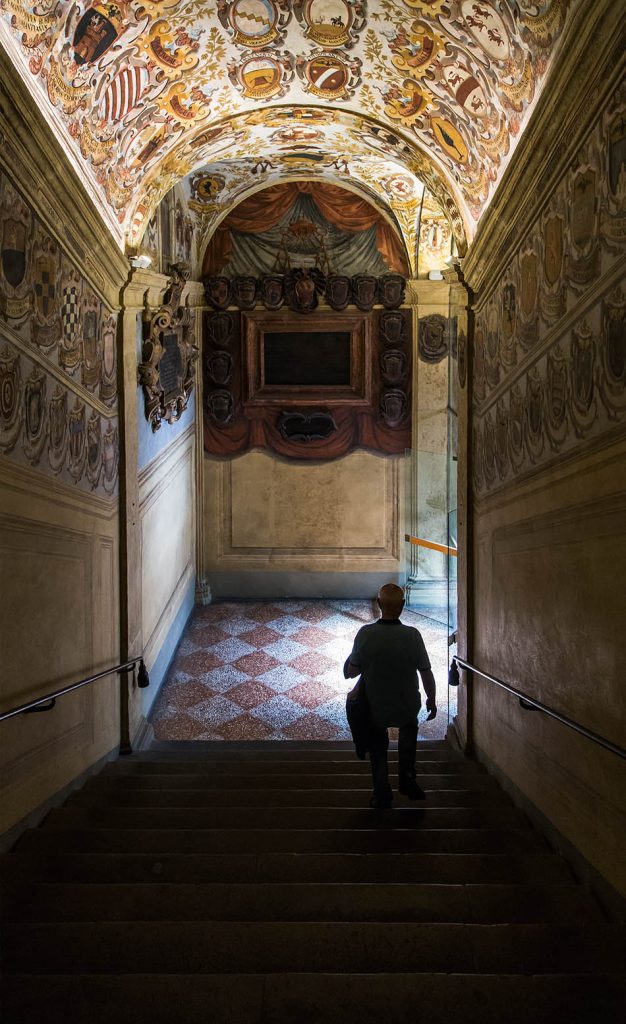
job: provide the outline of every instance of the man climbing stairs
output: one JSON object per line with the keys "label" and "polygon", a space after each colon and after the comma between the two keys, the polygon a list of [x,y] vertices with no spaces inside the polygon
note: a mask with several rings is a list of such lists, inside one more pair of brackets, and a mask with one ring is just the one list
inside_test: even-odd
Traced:
{"label": "man climbing stairs", "polygon": [[600,906],[480,765],[457,754],[445,743],[420,742],[417,780],[428,796],[422,805],[397,796],[392,810],[369,809],[369,764],[357,761],[349,743],[193,743],[155,744],[150,751],[113,761],[22,839],[3,860],[3,1024],[103,1024],[107,1022],[210,1024],[408,1024],[462,1021],[466,1024],[609,1024],[625,1019],[624,928],[606,920]]}

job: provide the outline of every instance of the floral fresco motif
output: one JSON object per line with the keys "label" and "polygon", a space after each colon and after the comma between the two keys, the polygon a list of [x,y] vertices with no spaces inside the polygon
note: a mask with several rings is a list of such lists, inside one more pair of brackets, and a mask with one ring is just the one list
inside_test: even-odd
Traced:
{"label": "floral fresco motif", "polygon": [[[190,0],[0,0],[0,40],[21,72],[120,244],[137,244],[160,198],[179,180],[208,162],[202,149],[221,138],[221,156],[230,160],[244,139],[241,126],[229,132],[227,121],[247,115],[271,119],[287,101],[300,125],[322,118],[329,125],[350,114],[353,121],[343,123],[346,146],[359,138],[352,133],[359,118],[367,122],[373,150],[387,145],[406,171],[415,173],[419,167],[440,180],[439,202],[456,232],[471,238],[505,168],[540,90],[572,0],[383,0],[218,0],[216,6]],[[346,157],[344,148],[322,153],[326,168]],[[581,264],[581,275],[591,271]]]}

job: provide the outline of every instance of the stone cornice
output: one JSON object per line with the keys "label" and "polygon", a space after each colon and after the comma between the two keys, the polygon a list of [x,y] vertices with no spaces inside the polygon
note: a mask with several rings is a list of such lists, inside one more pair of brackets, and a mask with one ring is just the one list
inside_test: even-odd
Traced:
{"label": "stone cornice", "polygon": [[77,176],[63,149],[55,138],[21,78],[17,73],[4,49],[0,47],[0,165],[29,203],[59,244],[76,263],[93,288],[111,309],[119,308],[120,292],[128,277],[128,263]]}
{"label": "stone cornice", "polygon": [[614,87],[625,63],[623,6],[613,0],[584,0],[577,7],[555,55],[553,67],[544,85],[542,94],[492,201],[483,218],[463,265],[464,278],[474,293],[487,293],[500,277],[525,234],[550,196],[554,185],[562,176],[573,154],[593,122],[597,110]]}

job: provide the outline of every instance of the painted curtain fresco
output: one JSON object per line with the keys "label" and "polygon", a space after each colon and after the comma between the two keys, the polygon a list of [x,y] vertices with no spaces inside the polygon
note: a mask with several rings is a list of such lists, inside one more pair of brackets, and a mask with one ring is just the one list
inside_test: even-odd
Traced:
{"label": "painted curtain fresco", "polygon": [[0,173],[0,453],[90,491],[111,494],[117,492],[119,450],[117,408],[117,314],[106,305],[33,211],[7,175]]}
{"label": "painted curtain fresco", "polygon": [[316,238],[321,235],[331,271],[350,275],[362,273],[380,275],[393,270],[408,277],[408,264],[398,237],[388,223],[364,199],[333,185],[303,181],[270,187],[244,201],[217,228],[207,249],[203,273],[223,273],[230,277],[240,274],[260,275],[278,270],[277,262],[282,250],[293,266],[297,266],[300,259],[319,256],[319,250],[310,234],[298,231],[298,225],[311,225],[317,229]]}

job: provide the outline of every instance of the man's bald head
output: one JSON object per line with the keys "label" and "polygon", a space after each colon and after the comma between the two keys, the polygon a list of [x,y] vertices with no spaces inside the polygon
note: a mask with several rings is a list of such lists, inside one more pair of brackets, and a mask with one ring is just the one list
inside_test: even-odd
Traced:
{"label": "man's bald head", "polygon": [[377,597],[378,602],[383,618],[398,618],[404,606],[404,593],[402,588],[392,582],[384,585],[379,589]]}

